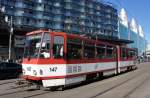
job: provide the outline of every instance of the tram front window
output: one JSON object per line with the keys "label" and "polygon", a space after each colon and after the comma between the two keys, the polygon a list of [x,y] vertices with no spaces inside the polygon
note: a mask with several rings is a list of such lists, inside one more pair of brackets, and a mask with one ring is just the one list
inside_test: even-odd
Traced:
{"label": "tram front window", "polygon": [[25,54],[25,58],[29,57],[32,58],[50,58],[50,35],[47,33],[42,33],[44,34],[40,33],[42,34],[31,35],[27,36],[26,41]]}

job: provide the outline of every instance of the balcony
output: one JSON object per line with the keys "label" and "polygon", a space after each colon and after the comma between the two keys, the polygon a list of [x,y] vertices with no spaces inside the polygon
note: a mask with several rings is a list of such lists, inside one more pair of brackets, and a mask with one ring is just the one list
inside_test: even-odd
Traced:
{"label": "balcony", "polygon": [[25,8],[25,6],[23,2],[16,2],[15,7],[21,8]]}
{"label": "balcony", "polygon": [[24,16],[24,11],[23,10],[19,10],[14,12],[16,13],[13,15],[18,16]]}
{"label": "balcony", "polygon": [[61,17],[56,17],[58,16],[54,17],[53,16],[53,21],[57,21],[58,22],[62,21]]}
{"label": "balcony", "polygon": [[57,23],[59,24],[55,23],[53,26],[53,29],[60,30],[64,28],[60,25],[62,24]]}
{"label": "balcony", "polygon": [[66,19],[65,22],[67,24],[72,24],[74,22],[70,19]]}
{"label": "balcony", "polygon": [[38,4],[40,5],[37,5],[34,9],[38,11],[44,11],[44,5],[42,4]]}
{"label": "balcony", "polygon": [[66,0],[63,2],[73,2],[75,0]]}
{"label": "balcony", "polygon": [[34,18],[39,19],[43,19],[43,14],[42,13],[38,13],[34,15]]}

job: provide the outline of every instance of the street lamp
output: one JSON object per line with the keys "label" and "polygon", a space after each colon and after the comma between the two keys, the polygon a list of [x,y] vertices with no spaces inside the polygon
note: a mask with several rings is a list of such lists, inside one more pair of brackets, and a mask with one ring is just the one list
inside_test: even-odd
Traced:
{"label": "street lamp", "polygon": [[[9,56],[8,60],[11,60],[11,51],[12,45],[11,47],[12,42],[13,28],[13,19],[11,15],[10,20],[8,20],[8,16],[5,16],[5,22],[8,23],[9,27]],[[1,6],[1,0],[0,1],[0,11],[4,16],[5,14],[4,15],[5,12],[5,6]],[[11,9],[13,8],[12,6]]]}
{"label": "street lamp", "polygon": [[[11,58],[12,50],[11,52],[12,46],[12,42],[13,28],[13,17],[11,15],[10,20],[8,20],[8,16],[5,16],[5,22],[7,22],[9,26],[9,52],[8,50],[9,54],[8,60],[9,60],[10,62]],[[13,8],[12,6],[11,9]]]}
{"label": "street lamp", "polygon": [[11,44],[12,46],[12,41],[13,29],[12,21],[12,17],[11,15],[10,22],[10,29],[9,33],[10,31],[9,38],[9,58],[7,59],[11,60],[11,51],[12,47]]}

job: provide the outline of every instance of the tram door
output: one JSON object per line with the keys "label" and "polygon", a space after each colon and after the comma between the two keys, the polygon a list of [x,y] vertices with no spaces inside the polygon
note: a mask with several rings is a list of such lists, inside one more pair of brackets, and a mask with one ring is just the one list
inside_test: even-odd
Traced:
{"label": "tram door", "polygon": [[117,74],[120,73],[120,67],[121,61],[120,63],[121,59],[121,49],[119,45],[117,45],[117,46],[116,59],[117,59],[116,62],[117,62],[116,67],[116,72]]}

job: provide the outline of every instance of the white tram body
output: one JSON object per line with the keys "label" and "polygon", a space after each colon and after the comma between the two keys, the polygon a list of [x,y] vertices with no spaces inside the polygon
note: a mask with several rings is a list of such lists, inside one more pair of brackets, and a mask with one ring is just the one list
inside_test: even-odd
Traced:
{"label": "white tram body", "polygon": [[37,30],[39,31],[35,31],[28,33],[27,32],[26,42],[25,53],[22,65],[23,71],[23,78],[28,81],[36,82],[36,83],[40,82],[41,83],[43,87],[47,87],[64,86],[75,84],[80,82],[85,81],[90,78],[99,77],[103,75],[110,74],[117,74],[123,71],[125,71],[131,69],[135,67],[136,52],[134,49],[130,49],[125,46],[113,44],[112,43],[103,41],[95,40],[79,36],[80,35],[69,34],[62,32],[52,32],[44,30]]}

